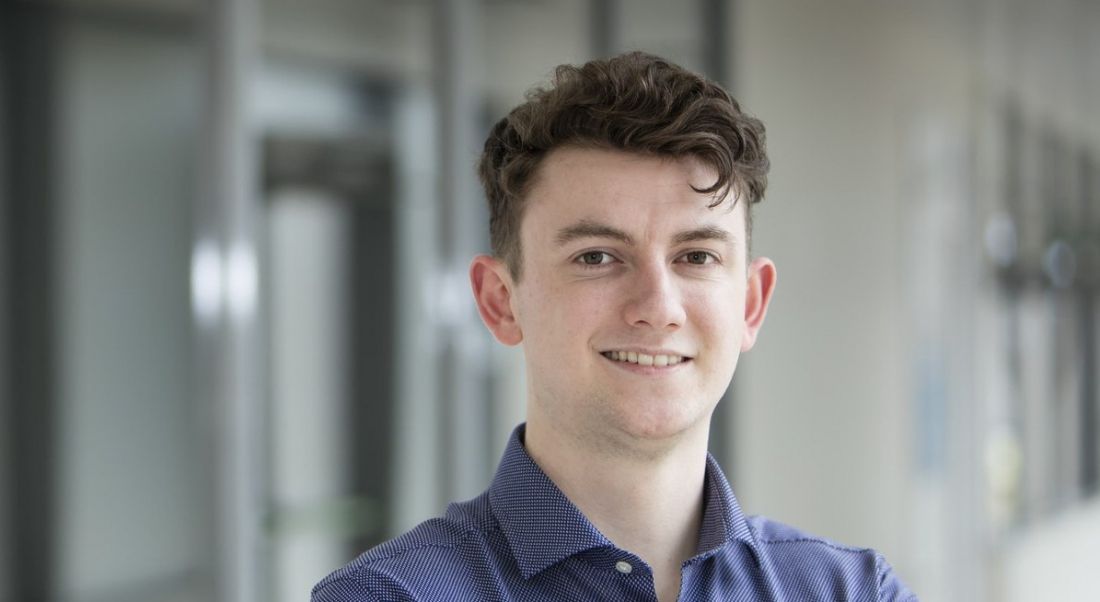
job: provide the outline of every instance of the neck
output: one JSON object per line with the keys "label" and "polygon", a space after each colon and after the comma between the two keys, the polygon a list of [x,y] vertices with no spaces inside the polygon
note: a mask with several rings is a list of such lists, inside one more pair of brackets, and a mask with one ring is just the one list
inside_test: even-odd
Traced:
{"label": "neck", "polygon": [[540,467],[593,524],[617,546],[642,558],[653,570],[656,588],[661,600],[675,600],[679,590],[681,565],[696,553],[703,508],[703,490],[706,463],[707,425],[701,425],[700,433],[688,433],[674,445],[667,446],[661,453],[626,453],[563,436],[560,430],[549,428],[538,420],[528,421],[525,439],[526,450]]}

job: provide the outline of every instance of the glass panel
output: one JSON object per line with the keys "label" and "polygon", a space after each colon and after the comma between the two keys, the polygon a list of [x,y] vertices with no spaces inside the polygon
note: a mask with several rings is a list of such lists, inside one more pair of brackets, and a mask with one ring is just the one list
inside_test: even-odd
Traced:
{"label": "glass panel", "polygon": [[59,123],[64,125],[59,161],[59,341],[59,374],[58,574],[60,594],[67,599],[96,600],[202,599],[209,596],[207,542],[203,540],[204,507],[211,490],[203,480],[196,434],[200,416],[191,392],[191,329],[188,286],[191,210],[194,197],[201,94],[200,54],[193,38],[183,32],[147,31],[123,20],[85,21],[74,17],[65,29],[60,55]]}

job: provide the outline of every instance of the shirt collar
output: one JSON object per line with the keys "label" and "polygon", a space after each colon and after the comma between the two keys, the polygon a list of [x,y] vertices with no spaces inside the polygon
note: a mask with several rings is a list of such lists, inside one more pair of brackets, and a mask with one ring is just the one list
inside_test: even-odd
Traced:
{"label": "shirt collar", "polygon": [[[513,432],[488,492],[493,513],[500,524],[522,575],[526,579],[569,557],[589,549],[615,546],[579,510],[537,465],[522,446],[526,426],[521,424]],[[698,550],[700,555],[710,555],[730,541],[741,540],[756,550],[751,531],[726,479],[714,458],[708,454],[705,479],[704,512]]]}
{"label": "shirt collar", "polygon": [[745,543],[755,552],[757,551],[755,539],[744,514],[727,480],[716,459],[708,452],[705,473],[704,512],[700,533],[698,549],[698,555],[713,553],[727,543],[738,541]]}
{"label": "shirt collar", "polygon": [[493,513],[499,522],[523,577],[527,579],[558,562],[573,555],[589,549],[613,545],[576,507],[527,454],[522,441],[526,426],[521,424],[513,432],[489,490],[489,498]]}

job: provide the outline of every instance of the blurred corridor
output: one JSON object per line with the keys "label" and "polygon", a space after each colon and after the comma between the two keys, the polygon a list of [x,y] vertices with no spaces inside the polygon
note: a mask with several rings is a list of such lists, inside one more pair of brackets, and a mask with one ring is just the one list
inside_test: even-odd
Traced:
{"label": "blurred corridor", "polygon": [[719,81],[769,128],[770,188],[754,219],[753,251],[776,260],[780,283],[760,343],[742,362],[716,419],[711,442],[745,508],[835,539],[880,549],[924,602],[1078,600],[1096,596],[1088,579],[1100,554],[1100,40],[1100,4],[1081,0],[873,1],[661,0],[7,0],[0,7],[0,601],[147,602],[303,601],[314,582],[361,551],[484,489],[512,427],[524,419],[522,352],[493,343],[479,321],[465,280],[468,260],[488,248],[486,212],[473,167],[488,128],[558,65],[637,48],[654,52]]}

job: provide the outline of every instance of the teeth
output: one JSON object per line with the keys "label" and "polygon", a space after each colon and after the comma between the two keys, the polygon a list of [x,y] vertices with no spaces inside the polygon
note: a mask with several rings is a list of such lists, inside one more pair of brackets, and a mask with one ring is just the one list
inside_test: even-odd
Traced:
{"label": "teeth", "polygon": [[662,355],[664,354],[651,355],[642,353],[621,351],[611,351],[604,354],[611,359],[617,361],[638,364],[644,366],[652,366],[663,367],[676,365],[683,362],[685,358],[674,355]]}

